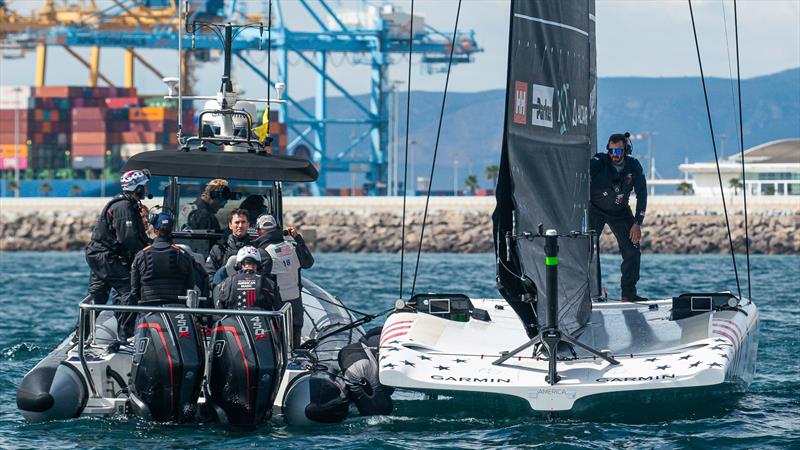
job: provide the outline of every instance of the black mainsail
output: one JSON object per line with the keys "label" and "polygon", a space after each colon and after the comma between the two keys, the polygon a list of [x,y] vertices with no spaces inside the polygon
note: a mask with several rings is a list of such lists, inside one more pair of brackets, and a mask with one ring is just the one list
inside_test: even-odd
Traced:
{"label": "black mainsail", "polygon": [[[545,321],[546,308],[544,239],[514,239],[507,250],[506,233],[537,232],[538,224],[563,234],[582,229],[589,204],[589,160],[596,146],[596,74],[594,0],[574,1],[512,0],[511,8],[505,124],[499,176],[496,195],[497,205],[493,215],[498,289],[522,320],[529,335],[533,336]],[[585,324],[591,311],[589,275],[589,244],[586,239],[560,239],[558,324],[565,332],[572,332]]]}

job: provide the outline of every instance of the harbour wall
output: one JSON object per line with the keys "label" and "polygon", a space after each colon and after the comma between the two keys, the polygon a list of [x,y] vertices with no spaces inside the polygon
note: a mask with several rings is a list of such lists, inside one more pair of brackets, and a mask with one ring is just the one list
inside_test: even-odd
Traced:
{"label": "harbour wall", "polygon": [[[372,252],[397,253],[400,249],[403,198],[369,197],[286,197],[285,225],[298,227],[317,252]],[[89,240],[92,227],[98,213],[107,200],[99,198],[26,198],[0,200],[0,251],[80,251]],[[729,245],[721,202],[717,199],[700,197],[659,196],[650,198],[647,216],[643,227],[642,250],[646,253],[670,253],[687,254],[728,253]],[[422,248],[424,252],[480,253],[493,251],[491,214],[495,205],[493,197],[432,197],[430,203]],[[800,199],[796,197],[748,197],[750,251],[759,254],[800,254]],[[416,197],[407,199],[406,226],[406,251],[416,251],[419,244],[425,204],[425,198]],[[729,199],[728,210],[733,241],[737,252],[745,252],[743,204],[741,197]],[[601,239],[601,250],[605,253],[617,253],[616,241],[607,228]],[[155,199],[145,203],[155,204]]]}

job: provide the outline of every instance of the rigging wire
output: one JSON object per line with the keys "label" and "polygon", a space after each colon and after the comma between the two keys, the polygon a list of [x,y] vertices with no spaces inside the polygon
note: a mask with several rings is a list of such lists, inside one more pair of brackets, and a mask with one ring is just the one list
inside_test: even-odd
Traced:
{"label": "rigging wire", "polygon": [[410,115],[411,84],[412,54],[413,47],[414,0],[411,0],[410,22],[409,31],[409,52],[407,82],[407,91],[405,143],[405,156],[403,182],[403,203],[402,214],[401,237],[401,245],[400,286],[399,299],[403,298],[404,265],[405,233],[407,198],[408,161],[409,139]]}
{"label": "rigging wire", "polygon": [[[267,117],[266,120],[267,124],[269,123],[270,107],[271,77],[271,44],[272,8],[272,1],[274,0],[269,0],[268,5],[268,22],[267,37],[268,41],[267,50],[267,96],[266,113]],[[266,135],[269,135],[269,124],[266,131]],[[264,122],[262,117],[262,124]]]}
{"label": "rigging wire", "polygon": [[[725,1],[720,2],[722,9],[726,43],[726,53],[729,70],[729,75],[732,109],[735,113],[736,107],[735,101],[736,97],[733,80],[729,41],[727,19],[727,14],[725,6]],[[737,141],[737,145],[741,143],[739,139],[739,126],[734,117],[734,127],[737,133],[736,137]]]}
{"label": "rigging wire", "polygon": [[731,254],[739,298],[741,298],[741,289],[733,243],[730,225],[721,175],[719,163],[719,159],[717,151],[713,126],[703,68],[693,11],[691,0],[688,0],[689,7],[698,61],[705,102],[715,161],[722,201]]}
{"label": "rigging wire", "polygon": [[745,238],[748,293],[748,299],[752,302],[750,263],[749,232],[748,227],[747,194],[745,187],[745,165],[743,137],[743,118],[742,107],[741,84],[740,68],[739,51],[738,24],[736,0],[734,0],[734,24],[736,48],[737,81],[738,93],[739,127],[739,135],[742,175],[742,185],[744,208]]}
{"label": "rigging wire", "polygon": [[445,83],[438,123],[430,174],[428,182],[428,186],[421,230],[412,285],[411,294],[413,296],[416,284],[420,258],[424,236],[425,228],[432,188],[432,184],[435,170],[444,112],[445,108],[453,58],[455,47],[462,0],[459,0],[458,3],[452,38],[450,45],[450,50]]}

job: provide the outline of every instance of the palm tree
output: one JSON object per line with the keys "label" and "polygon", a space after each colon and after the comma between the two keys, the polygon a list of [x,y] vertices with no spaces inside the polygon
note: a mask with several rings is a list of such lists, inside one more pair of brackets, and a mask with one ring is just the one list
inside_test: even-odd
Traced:
{"label": "palm tree", "polygon": [[738,192],[743,186],[741,182],[738,178],[734,178],[729,181],[729,187],[733,189],[734,191],[734,195],[738,195]]}
{"label": "palm tree", "polygon": [[682,193],[681,194],[685,196],[693,193],[693,187],[690,183],[686,182],[682,182],[677,186],[677,190]]}
{"label": "palm tree", "polygon": [[492,181],[493,188],[496,188],[497,179],[499,176],[499,165],[488,165],[485,170],[486,179]]}
{"label": "palm tree", "polygon": [[465,186],[469,191],[471,195],[474,195],[476,190],[478,187],[478,179],[476,175],[470,175],[466,177],[465,182]]}

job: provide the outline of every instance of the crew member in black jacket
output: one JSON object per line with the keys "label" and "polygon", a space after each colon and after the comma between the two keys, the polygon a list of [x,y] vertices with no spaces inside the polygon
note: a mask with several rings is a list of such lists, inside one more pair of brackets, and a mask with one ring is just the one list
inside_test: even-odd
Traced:
{"label": "crew member in black jacket", "polygon": [[248,211],[241,209],[233,209],[229,216],[228,225],[230,232],[226,239],[218,242],[212,247],[206,260],[205,269],[210,281],[212,281],[215,274],[219,268],[225,266],[231,256],[235,256],[241,248],[251,243],[251,238],[248,233],[248,229],[250,225],[248,218]]}
{"label": "crew member in black jacket", "polygon": [[[174,219],[171,214],[165,212],[159,215],[154,225],[158,234],[152,245],[146,247],[135,256],[131,269],[130,294],[127,299],[127,305],[135,305],[139,304],[156,306],[174,303],[180,303],[178,296],[186,295],[187,290],[195,288],[194,259],[183,250],[173,243],[172,234]],[[121,338],[125,339],[133,334],[133,325],[135,314],[131,314],[120,319],[119,333]]]}
{"label": "crew member in black jacket", "polygon": [[[645,214],[647,202],[647,191],[646,180],[640,163],[630,155],[632,148],[629,133],[610,135],[607,146],[607,153],[598,153],[590,160],[591,190],[590,227],[601,235],[605,225],[608,224],[617,241],[623,260],[621,267],[621,293],[622,301],[643,301],[647,299],[638,295],[636,287],[640,274],[640,251],[641,227]],[[633,191],[637,198],[635,215],[631,210],[629,203],[630,196]]]}
{"label": "crew member in black jacket", "polygon": [[90,241],[85,250],[86,260],[91,270],[88,289],[88,293],[95,304],[106,304],[111,290],[115,290],[114,303],[124,302],[130,291],[130,268],[134,256],[149,243],[140,213],[141,201],[147,194],[146,184],[149,180],[149,175],[146,171],[135,170],[124,173],[121,177],[122,194],[115,197],[104,207],[95,224]]}

